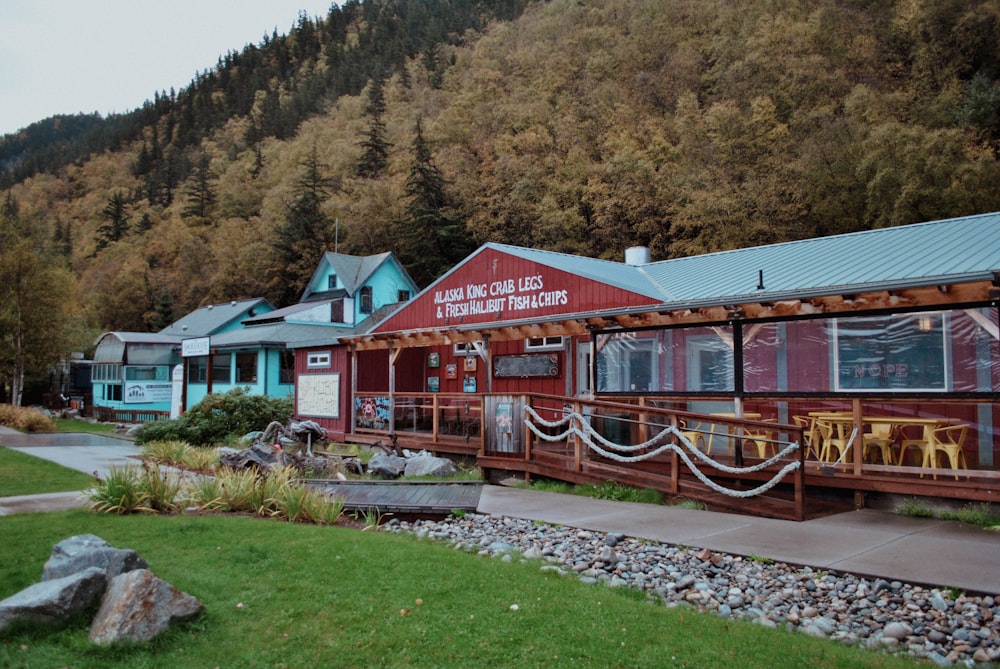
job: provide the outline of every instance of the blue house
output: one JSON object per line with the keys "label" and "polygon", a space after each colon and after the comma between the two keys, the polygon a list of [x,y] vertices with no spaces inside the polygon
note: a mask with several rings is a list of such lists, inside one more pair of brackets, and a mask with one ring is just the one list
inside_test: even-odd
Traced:
{"label": "blue house", "polygon": [[125,421],[150,420],[170,412],[172,394],[172,369],[182,361],[181,354],[182,342],[186,339],[210,336],[242,328],[242,320],[275,310],[266,299],[257,298],[198,308],[158,333],[106,332],[98,338],[91,371],[94,411],[99,419]]}
{"label": "blue house", "polygon": [[[98,339],[93,369],[95,413],[104,420],[138,421],[151,420],[167,415],[178,395],[182,410],[192,407],[211,393],[223,393],[240,386],[250,393],[282,398],[295,395],[295,349],[317,345],[332,347],[338,345],[340,336],[357,334],[372,317],[410,299],[419,289],[391,252],[370,256],[355,256],[330,252],[323,255],[298,304],[277,310],[263,298],[202,307],[158,333],[107,332]],[[183,363],[182,381],[174,378],[174,368]]]}
{"label": "blue house", "polygon": [[357,256],[327,252],[321,259],[298,304],[243,319],[242,327],[210,337],[211,369],[208,356],[189,358],[185,398],[185,407],[193,406],[209,393],[222,393],[237,387],[247,388],[250,393],[279,397],[295,396],[295,351],[306,347],[339,345],[339,337],[359,333],[366,323],[373,323],[371,316],[409,300],[419,289],[392,253],[369,256]]}

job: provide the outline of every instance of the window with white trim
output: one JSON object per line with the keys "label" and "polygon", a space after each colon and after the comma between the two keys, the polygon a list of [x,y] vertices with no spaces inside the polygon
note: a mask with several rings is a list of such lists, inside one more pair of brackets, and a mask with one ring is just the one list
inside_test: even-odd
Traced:
{"label": "window with white trim", "polygon": [[462,342],[453,344],[453,354],[456,356],[472,356],[477,355],[474,342]]}
{"label": "window with white trim", "polygon": [[328,350],[323,352],[317,352],[309,353],[307,357],[307,368],[311,369],[324,368],[329,368],[331,364],[331,354]]}
{"label": "window with white trim", "polygon": [[531,351],[562,350],[564,346],[564,338],[561,336],[547,336],[543,337],[529,338],[525,340],[525,351]]}

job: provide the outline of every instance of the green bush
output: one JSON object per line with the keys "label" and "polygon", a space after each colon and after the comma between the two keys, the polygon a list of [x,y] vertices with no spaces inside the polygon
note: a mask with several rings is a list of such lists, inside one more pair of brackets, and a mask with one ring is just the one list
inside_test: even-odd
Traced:
{"label": "green bush", "polygon": [[293,415],[293,404],[291,398],[275,398],[259,395],[252,395],[242,388],[237,388],[226,393],[209,395],[178,419],[153,422],[144,425],[137,430],[136,441],[140,444],[156,441],[184,441],[194,445],[213,445],[253,431],[264,430],[270,422],[275,421],[285,424]]}

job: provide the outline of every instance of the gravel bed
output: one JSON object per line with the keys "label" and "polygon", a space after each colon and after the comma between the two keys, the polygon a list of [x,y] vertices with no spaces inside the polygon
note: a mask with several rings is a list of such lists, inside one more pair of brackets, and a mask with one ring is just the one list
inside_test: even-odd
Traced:
{"label": "gravel bed", "polygon": [[642,589],[670,606],[692,606],[705,613],[803,633],[875,650],[909,654],[941,666],[981,666],[1000,661],[1000,604],[995,597],[973,595],[893,581],[869,578],[770,561],[764,556],[740,556],[634,538],[617,533],[605,533],[537,523],[530,520],[479,514],[469,514],[442,520],[388,521],[381,529],[388,532],[404,532],[450,544],[455,548],[505,560],[538,560],[542,569],[575,576],[585,583]]}

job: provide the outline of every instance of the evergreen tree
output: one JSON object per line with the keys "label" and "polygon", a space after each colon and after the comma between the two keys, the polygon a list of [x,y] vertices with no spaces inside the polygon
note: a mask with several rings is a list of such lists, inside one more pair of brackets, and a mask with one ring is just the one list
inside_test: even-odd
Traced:
{"label": "evergreen tree", "polygon": [[321,207],[330,196],[330,183],[322,171],[327,167],[319,162],[316,146],[301,164],[305,171],[297,182],[292,201],[286,206],[285,223],[277,230],[277,239],[273,242],[277,264],[272,268],[270,284],[276,301],[282,306],[295,303],[299,298],[323,254],[334,248],[336,242],[334,225]]}
{"label": "evergreen tree", "polygon": [[388,164],[388,154],[392,144],[386,140],[386,128],[383,117],[386,108],[385,103],[382,77],[374,77],[368,89],[368,103],[365,110],[369,117],[369,125],[364,139],[360,144],[363,152],[356,166],[356,173],[358,177],[375,179],[380,177]]}
{"label": "evergreen tree", "polygon": [[97,229],[97,236],[95,254],[113,243],[122,239],[129,232],[129,224],[128,207],[124,197],[120,191],[115,191],[102,211],[102,216],[105,222]]}
{"label": "evergreen tree", "polygon": [[211,169],[208,154],[202,154],[198,160],[193,174],[185,190],[186,204],[181,213],[182,218],[191,219],[198,224],[210,224],[212,220],[212,213],[217,200],[216,185],[217,177]]}
{"label": "evergreen tree", "polygon": [[446,189],[447,182],[440,171],[433,162],[430,150],[423,135],[421,119],[417,119],[413,147],[414,159],[405,186],[406,207],[404,220],[401,225],[405,244],[400,250],[401,260],[418,285],[425,286],[443,274],[472,251],[472,246],[464,231],[461,223],[452,212]]}

